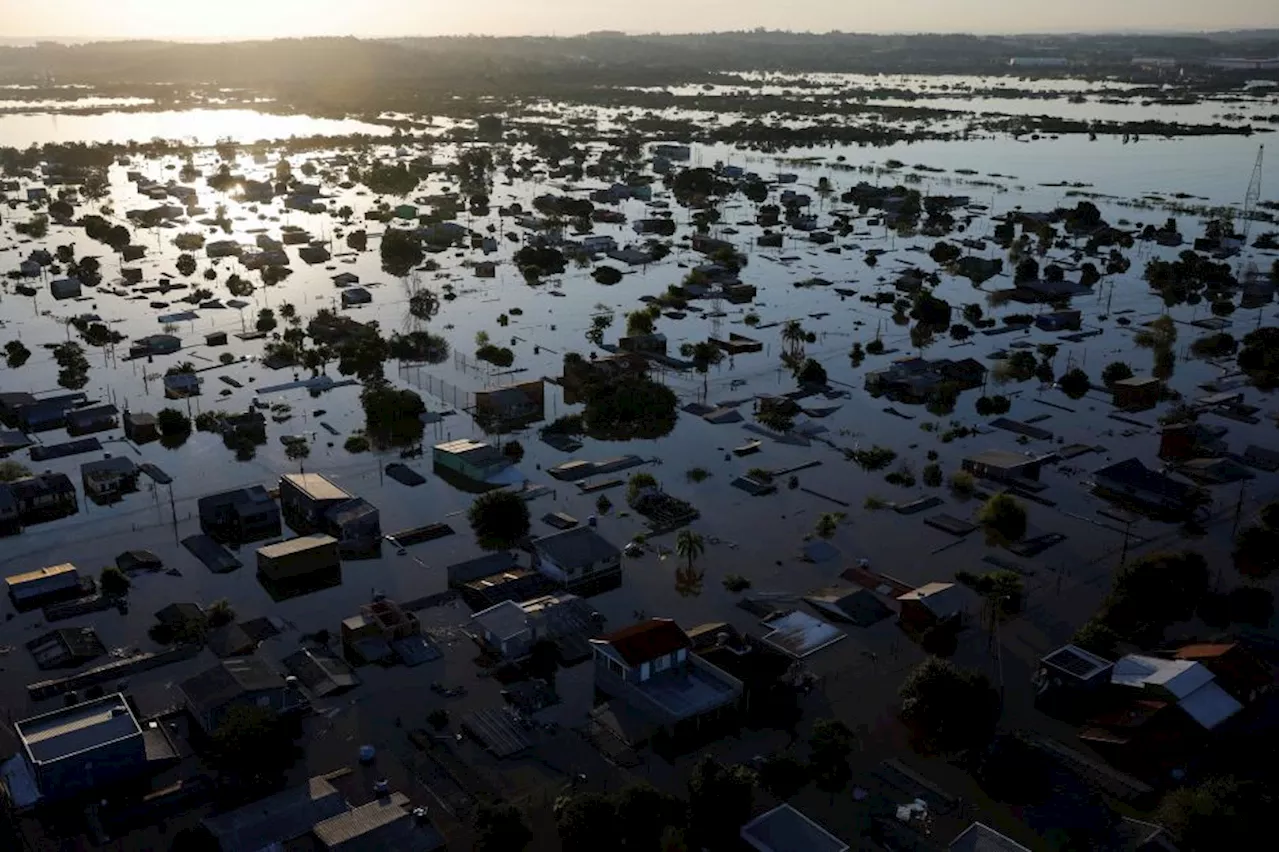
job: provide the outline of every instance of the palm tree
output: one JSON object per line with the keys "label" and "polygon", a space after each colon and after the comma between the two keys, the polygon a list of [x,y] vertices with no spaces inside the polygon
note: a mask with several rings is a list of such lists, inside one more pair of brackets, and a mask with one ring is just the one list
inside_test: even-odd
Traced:
{"label": "palm tree", "polygon": [[784,325],[781,334],[783,341],[788,345],[790,353],[795,354],[802,353],[805,340],[805,333],[799,321],[797,320],[789,320]]}
{"label": "palm tree", "polygon": [[693,571],[695,560],[703,554],[705,550],[704,538],[699,534],[687,528],[681,530],[676,539],[676,551],[678,555],[687,559],[689,572]]}
{"label": "palm tree", "polygon": [[838,529],[839,522],[844,518],[844,513],[824,513],[819,518],[815,526],[814,533],[820,538],[826,540],[833,538]]}

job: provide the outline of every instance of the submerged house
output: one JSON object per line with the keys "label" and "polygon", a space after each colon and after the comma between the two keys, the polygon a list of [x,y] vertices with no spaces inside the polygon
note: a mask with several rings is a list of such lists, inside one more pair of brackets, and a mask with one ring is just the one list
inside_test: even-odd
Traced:
{"label": "submerged house", "polygon": [[255,655],[224,660],[211,668],[180,683],[178,687],[188,710],[206,734],[214,734],[234,706],[252,706],[272,710],[280,713],[299,708],[301,696],[286,683],[285,678]]}
{"label": "submerged house", "polygon": [[480,420],[506,429],[517,428],[541,421],[545,415],[545,393],[543,380],[536,380],[475,393],[475,416]]}
{"label": "submerged house", "polygon": [[594,714],[631,744],[642,742],[661,731],[673,736],[693,731],[718,717],[735,714],[744,689],[741,682],[693,653],[691,638],[671,619],[652,618],[592,640],[595,690],[605,698],[605,705]]}
{"label": "submerged house", "polygon": [[332,509],[353,499],[352,495],[321,474],[311,473],[285,474],[279,481],[279,495],[282,512],[286,523],[297,533],[304,534],[322,531],[326,526],[325,515]]}
{"label": "submerged house", "polygon": [[108,788],[170,765],[176,761],[176,753],[162,726],[144,729],[127,698],[121,693],[115,693],[19,721],[14,727],[20,746],[18,754],[0,767],[0,772],[14,806],[23,809],[45,802],[54,802]]}
{"label": "submerged house", "polygon": [[622,581],[621,550],[599,534],[590,526],[580,526],[535,539],[530,544],[534,569],[569,592],[582,596],[588,596],[620,587]]}
{"label": "submerged house", "polygon": [[131,459],[122,456],[108,457],[103,459],[86,463],[81,466],[82,483],[87,496],[98,502],[110,502],[120,499],[124,494],[137,490],[140,471]]}
{"label": "submerged house", "polygon": [[512,461],[502,454],[498,448],[490,444],[470,439],[459,439],[439,444],[433,447],[433,463],[435,467],[458,475],[467,480],[477,483],[485,483],[496,477],[512,465]]}
{"label": "submerged house", "polygon": [[280,536],[282,531],[280,509],[263,486],[254,486],[222,492],[200,498],[197,505],[201,528],[204,533],[218,540],[246,543]]}
{"label": "submerged house", "polygon": [[948,359],[926,360],[922,358],[909,358],[896,361],[885,369],[867,373],[864,382],[865,388],[874,395],[884,394],[895,400],[911,403],[923,403],[948,386],[957,390],[967,390],[981,386],[987,373],[984,365],[972,358],[955,361]]}
{"label": "submerged house", "polygon": [[1177,515],[1190,514],[1201,502],[1196,499],[1197,489],[1192,484],[1176,480],[1162,473],[1149,469],[1135,457],[1099,469],[1093,473],[1095,492],[1108,499],[1135,505],[1139,508]]}
{"label": "submerged house", "polygon": [[474,614],[470,621],[470,628],[478,643],[487,650],[508,660],[519,660],[529,655],[537,642],[550,641],[582,630],[581,599],[571,594],[557,595],[547,595],[517,603],[509,600],[498,603]]}
{"label": "submerged house", "polygon": [[22,523],[27,524],[56,519],[77,513],[79,509],[78,499],[73,482],[66,474],[46,472],[38,475],[0,484],[0,492],[7,492]]}

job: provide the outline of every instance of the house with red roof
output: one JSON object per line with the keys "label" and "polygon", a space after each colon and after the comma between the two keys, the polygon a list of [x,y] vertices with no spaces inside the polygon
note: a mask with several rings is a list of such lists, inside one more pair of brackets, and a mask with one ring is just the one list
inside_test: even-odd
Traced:
{"label": "house with red roof", "polygon": [[597,694],[604,700],[593,715],[630,743],[638,744],[661,732],[674,736],[694,732],[709,720],[736,713],[743,694],[743,683],[692,652],[693,643],[688,634],[671,619],[651,618],[591,641],[594,661],[594,680]]}

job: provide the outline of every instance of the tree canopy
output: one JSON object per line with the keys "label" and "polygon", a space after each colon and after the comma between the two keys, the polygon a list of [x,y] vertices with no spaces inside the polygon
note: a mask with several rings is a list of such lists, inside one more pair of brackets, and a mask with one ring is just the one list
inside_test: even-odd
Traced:
{"label": "tree canopy", "polygon": [[498,489],[481,494],[468,510],[468,518],[479,545],[486,550],[501,550],[513,547],[530,532],[530,516],[527,502],[517,493],[503,489]]}
{"label": "tree canopy", "polygon": [[1000,714],[1000,699],[987,677],[979,672],[960,669],[951,663],[932,656],[911,671],[899,691],[903,718],[914,730],[921,742],[942,752],[961,751],[984,743],[990,738]]}
{"label": "tree canopy", "polygon": [[988,544],[1005,544],[1018,541],[1027,533],[1027,516],[1025,508],[1015,499],[1006,493],[1000,493],[991,497],[979,512],[978,520],[986,535]]}

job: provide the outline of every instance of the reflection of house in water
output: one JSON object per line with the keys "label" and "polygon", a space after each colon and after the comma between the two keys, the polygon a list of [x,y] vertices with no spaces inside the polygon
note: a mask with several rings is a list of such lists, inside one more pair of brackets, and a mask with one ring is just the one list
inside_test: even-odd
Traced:
{"label": "reflection of house in water", "polygon": [[508,431],[520,428],[542,421],[545,417],[544,384],[542,379],[476,392],[474,413],[477,420],[487,431]]}

